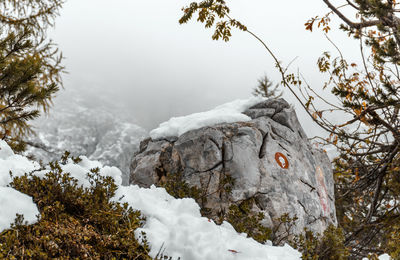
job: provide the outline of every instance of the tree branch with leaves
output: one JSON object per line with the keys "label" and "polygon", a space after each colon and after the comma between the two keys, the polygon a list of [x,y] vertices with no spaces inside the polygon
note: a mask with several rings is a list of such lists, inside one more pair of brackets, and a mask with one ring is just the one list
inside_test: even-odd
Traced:
{"label": "tree branch with leaves", "polygon": [[[330,11],[322,17],[316,16],[305,23],[306,30],[312,31],[315,26],[327,33],[331,30],[330,23],[332,15],[337,17],[345,23],[339,28],[355,38],[359,45],[362,64],[347,61],[333,41],[328,38],[338,52],[338,57],[334,57],[328,52],[323,53],[317,63],[319,71],[327,76],[323,89],[332,93],[337,102],[330,102],[308,84],[303,77],[288,72],[263,40],[241,23],[229,16],[230,10],[224,0],[206,0],[199,2],[195,2],[184,8],[180,23],[187,23],[198,13],[197,21],[205,24],[206,28],[216,27],[212,39],[228,41],[232,35],[231,30],[235,28],[248,33],[260,42],[273,59],[282,78],[281,84],[290,91],[316,123],[327,132],[328,137],[318,137],[323,145],[334,145],[340,154],[334,161],[338,218],[346,236],[345,245],[349,247],[353,257],[366,256],[370,253],[383,253],[389,244],[394,245],[392,233],[400,228],[400,157],[399,113],[400,105],[400,75],[398,67],[400,60],[400,20],[396,15],[399,11],[398,4],[391,0],[347,0],[345,5],[335,6],[330,0],[320,0],[326,4]],[[341,8],[349,8],[358,21],[354,21],[343,13]],[[393,257],[400,257],[400,249],[389,251]],[[371,55],[365,55],[365,47],[370,50]]]}

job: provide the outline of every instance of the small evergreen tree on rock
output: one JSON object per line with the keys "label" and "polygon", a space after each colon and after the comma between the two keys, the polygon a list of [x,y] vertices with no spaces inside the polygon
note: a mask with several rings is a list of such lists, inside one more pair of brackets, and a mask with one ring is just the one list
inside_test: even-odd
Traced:
{"label": "small evergreen tree on rock", "polygon": [[275,84],[275,86],[273,86],[273,82],[269,79],[267,75],[266,75],[258,79],[258,84],[256,88],[254,88],[253,93],[254,96],[259,96],[267,98],[279,98],[283,95],[283,91],[278,91],[279,85],[280,84]]}

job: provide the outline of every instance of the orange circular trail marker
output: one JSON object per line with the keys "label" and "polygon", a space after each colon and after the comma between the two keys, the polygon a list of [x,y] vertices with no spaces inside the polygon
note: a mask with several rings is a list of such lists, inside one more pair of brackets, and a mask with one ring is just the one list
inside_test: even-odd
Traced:
{"label": "orange circular trail marker", "polygon": [[278,151],[275,155],[275,159],[279,166],[284,169],[288,169],[289,167],[289,162],[285,155],[279,152]]}

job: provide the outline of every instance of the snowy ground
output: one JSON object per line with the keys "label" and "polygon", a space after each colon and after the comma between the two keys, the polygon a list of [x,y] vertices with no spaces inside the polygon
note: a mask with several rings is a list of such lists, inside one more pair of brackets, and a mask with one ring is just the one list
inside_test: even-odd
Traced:
{"label": "snowy ground", "polygon": [[140,210],[146,216],[147,221],[143,228],[136,230],[136,234],[140,239],[142,230],[146,233],[146,237],[152,246],[150,254],[153,258],[160,250],[174,259],[204,259],[212,260],[231,259],[273,260],[284,259],[290,260],[300,259],[301,254],[289,246],[279,247],[260,244],[251,238],[247,238],[245,234],[238,234],[230,224],[225,222],[221,225],[216,225],[213,221],[200,216],[200,208],[193,199],[176,199],[171,196],[162,188],[157,188],[153,186],[149,189],[140,188],[136,185],[132,185],[127,187],[121,187],[116,194],[116,198],[123,196],[121,202],[127,202],[132,207]]}
{"label": "snowy ground", "polygon": [[[72,161],[63,167],[64,171],[69,173],[85,186],[90,185],[85,175],[91,168],[99,167],[101,174],[113,177],[120,186],[114,199],[123,202],[128,202],[130,206],[141,211],[146,218],[146,222],[143,228],[136,231],[137,238],[142,239],[141,231],[145,232],[151,248],[150,256],[155,257],[160,250],[175,259],[179,257],[183,260],[188,259],[192,260],[203,259],[216,260],[226,259],[243,260],[252,259],[257,260],[300,259],[301,254],[289,246],[279,247],[260,244],[243,234],[238,234],[229,223],[218,225],[200,215],[200,209],[193,199],[176,199],[172,197],[162,188],[151,187],[150,189],[140,188],[136,185],[126,186],[121,185],[121,172],[118,168],[104,166],[99,162],[90,160],[83,156],[81,163],[75,164]],[[30,225],[38,220],[39,212],[31,197],[21,193],[7,186],[11,179],[8,172],[12,171],[15,177],[38,168],[38,164],[29,160],[25,157],[14,154],[10,148],[4,141],[0,140],[0,231],[9,228],[14,221],[16,214],[22,214]],[[43,176],[46,170],[37,172],[38,176]]]}

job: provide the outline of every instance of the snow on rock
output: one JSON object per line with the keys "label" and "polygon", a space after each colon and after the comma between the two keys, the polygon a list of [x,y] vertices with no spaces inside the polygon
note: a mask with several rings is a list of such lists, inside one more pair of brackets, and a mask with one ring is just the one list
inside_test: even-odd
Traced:
{"label": "snow on rock", "polygon": [[254,97],[247,99],[239,99],[219,106],[209,111],[191,114],[191,115],[179,117],[173,117],[168,121],[160,124],[160,126],[149,133],[152,140],[170,136],[179,136],[186,132],[203,127],[223,123],[228,123],[250,121],[250,117],[242,113],[249,108],[258,103],[262,102],[266,98],[258,97]]}
{"label": "snow on rock", "polygon": [[245,234],[238,234],[230,224],[225,222],[221,225],[216,225],[213,221],[200,216],[200,208],[192,198],[176,199],[171,196],[162,188],[157,188],[153,186],[149,188],[141,188],[135,185],[119,187],[114,199],[120,198],[120,202],[126,202],[134,208],[140,210],[146,218],[146,223],[142,228],[135,231],[138,238],[142,238],[142,231],[146,233],[146,238],[151,247],[150,256],[155,257],[158,252],[162,252],[173,259],[188,259],[195,260],[205,259],[214,260],[232,259],[239,260],[243,259],[264,260],[276,260],[284,259],[288,260],[301,259],[301,254],[289,246],[277,247],[260,244],[251,238],[247,238]]}

